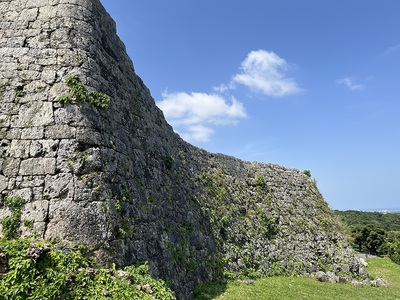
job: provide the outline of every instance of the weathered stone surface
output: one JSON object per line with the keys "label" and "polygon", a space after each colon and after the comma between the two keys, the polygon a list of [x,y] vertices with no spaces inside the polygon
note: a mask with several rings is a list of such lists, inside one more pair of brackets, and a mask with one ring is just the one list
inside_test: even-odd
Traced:
{"label": "weathered stone surface", "polygon": [[53,158],[31,158],[22,161],[19,170],[19,175],[41,175],[54,174],[55,172],[55,166],[56,160]]}
{"label": "weathered stone surface", "polygon": [[45,137],[48,139],[74,139],[76,135],[76,128],[65,125],[60,124],[58,125],[50,126],[46,127]]}
{"label": "weathered stone surface", "polygon": [[49,205],[49,201],[43,200],[39,200],[41,201],[36,201],[29,203],[26,204],[23,209],[21,219],[30,221],[33,220],[36,222],[44,222],[48,221],[46,220],[48,215]]}
{"label": "weathered stone surface", "polygon": [[[348,246],[337,221],[312,180],[301,171],[270,164],[245,162],[225,155],[208,153],[183,141],[167,123],[141,79],[135,74],[133,65],[116,33],[115,24],[98,0],[2,0],[0,7],[0,204],[5,196],[20,196],[26,200],[21,219],[26,221],[19,230],[24,237],[36,232],[43,238],[61,240],[68,244],[84,244],[92,248],[100,264],[128,265],[140,260],[148,261],[153,275],[167,279],[179,299],[191,299],[196,283],[221,279],[224,270],[237,275],[308,275],[324,270],[324,276],[336,281],[355,275],[365,275],[365,271]],[[99,91],[111,97],[109,109],[99,111],[87,104],[60,104],[57,99],[69,91],[64,80],[69,74],[79,78],[87,89]],[[10,210],[0,206],[0,219],[9,216]],[[333,272],[342,273],[338,280]]]}
{"label": "weathered stone surface", "polygon": [[4,176],[0,175],[0,193],[6,189],[7,189],[8,185],[8,178]]}
{"label": "weathered stone surface", "polygon": [[29,156],[29,149],[31,141],[29,140],[13,140],[11,143],[10,150],[9,148],[10,156],[18,158],[28,158]]}
{"label": "weathered stone surface", "polygon": [[334,274],[336,273],[330,272],[326,272],[326,273],[322,271],[319,271],[315,274],[315,278],[320,281],[322,282],[326,282],[333,283],[339,282],[339,278]]}
{"label": "weathered stone surface", "polygon": [[31,140],[38,139],[43,139],[44,137],[44,127],[40,126],[38,127],[34,127],[26,128],[22,129],[21,134],[21,139],[33,139]]}
{"label": "weathered stone surface", "polygon": [[19,170],[20,163],[20,159],[19,158],[15,158],[7,157],[3,160],[2,167],[2,173],[6,176],[14,176],[18,174]]}
{"label": "weathered stone surface", "polygon": [[54,122],[53,117],[53,108],[51,102],[47,102],[37,101],[38,102],[28,103],[21,106],[19,115],[13,117],[12,122],[13,127],[27,127],[48,125]]}
{"label": "weathered stone surface", "polygon": [[45,181],[45,185],[43,195],[44,199],[53,199],[68,198],[72,199],[74,194],[74,180],[72,174],[67,174],[63,173],[55,176],[47,176]]}
{"label": "weathered stone surface", "polygon": [[381,278],[377,278],[377,279],[371,282],[372,287],[373,286],[382,287],[388,287],[388,285],[387,281]]}

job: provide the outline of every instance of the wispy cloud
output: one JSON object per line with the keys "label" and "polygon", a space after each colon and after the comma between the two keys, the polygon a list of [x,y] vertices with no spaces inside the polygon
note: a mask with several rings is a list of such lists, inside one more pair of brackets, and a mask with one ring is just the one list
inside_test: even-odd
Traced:
{"label": "wispy cloud", "polygon": [[383,52],[380,57],[384,57],[392,54],[398,52],[400,53],[400,44],[390,47]]}
{"label": "wispy cloud", "polygon": [[350,90],[355,91],[360,91],[364,90],[364,86],[362,84],[356,83],[355,78],[353,77],[343,77],[345,78],[341,78],[337,80],[336,79],[336,83],[343,85],[344,85],[350,89]]}
{"label": "wispy cloud", "polygon": [[241,64],[241,72],[233,76],[233,78],[229,86],[225,86],[226,89],[234,88],[237,83],[243,85],[254,91],[259,92],[267,96],[280,97],[296,94],[302,91],[302,90],[293,78],[288,77],[287,73],[291,66],[282,58],[273,52],[269,52],[264,50],[257,50],[249,53],[246,58]]}
{"label": "wispy cloud", "polygon": [[173,93],[163,92],[163,100],[156,103],[163,111],[167,119],[179,134],[185,139],[191,141],[200,141],[202,142],[209,141],[214,132],[213,126],[219,125],[236,124],[239,120],[247,117],[243,104],[233,97],[229,100],[217,94],[197,93],[190,93],[181,92]]}

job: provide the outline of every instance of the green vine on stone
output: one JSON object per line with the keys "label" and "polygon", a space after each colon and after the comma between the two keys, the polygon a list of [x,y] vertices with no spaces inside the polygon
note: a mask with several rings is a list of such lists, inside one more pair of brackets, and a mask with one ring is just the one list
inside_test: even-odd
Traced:
{"label": "green vine on stone", "polygon": [[58,100],[60,103],[65,104],[74,103],[81,104],[86,102],[97,109],[102,110],[106,110],[109,106],[111,101],[109,96],[101,92],[87,89],[81,81],[77,78],[72,75],[68,75],[65,80],[66,85],[69,87],[68,95],[59,96]]}
{"label": "green vine on stone", "polygon": [[5,197],[4,202],[5,206],[10,209],[11,215],[2,219],[1,220],[3,238],[7,239],[7,240],[15,238],[16,232],[20,225],[21,221],[22,208],[25,202],[24,198],[18,197]]}

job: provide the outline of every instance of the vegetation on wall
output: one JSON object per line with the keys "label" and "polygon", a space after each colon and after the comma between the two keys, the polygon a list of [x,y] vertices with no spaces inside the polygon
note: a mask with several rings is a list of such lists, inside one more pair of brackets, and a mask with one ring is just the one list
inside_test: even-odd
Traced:
{"label": "vegetation on wall", "polygon": [[98,91],[92,90],[87,89],[81,81],[77,78],[71,75],[66,77],[65,82],[69,88],[68,95],[63,95],[58,98],[59,102],[65,104],[74,103],[81,104],[86,102],[97,109],[104,110],[108,108],[110,104],[110,97],[107,95]]}
{"label": "vegetation on wall", "polygon": [[2,234],[4,239],[10,239],[14,238],[19,227],[21,222],[21,211],[25,201],[22,197],[5,197],[4,201],[4,205],[11,211],[11,215],[0,220],[2,227]]}
{"label": "vegetation on wall", "polygon": [[[69,248],[61,244],[52,244],[45,241],[39,241],[31,239],[16,238],[21,222],[22,208],[25,202],[23,198],[15,196],[4,197],[4,206],[9,209],[10,214],[0,220],[2,227],[2,239],[0,239],[0,298],[6,300],[55,299],[174,299],[173,293],[162,280],[151,278],[147,263],[126,267],[122,270],[117,270],[114,265],[112,269],[96,268],[97,263],[86,247],[80,246]],[[29,226],[31,221],[23,220],[24,226]]]}
{"label": "vegetation on wall", "polygon": [[[197,176],[198,183],[203,186],[207,194],[201,196],[209,198],[203,202],[202,210],[204,215],[210,218],[216,244],[221,248],[223,253],[228,253],[220,261],[221,266],[224,270],[224,277],[227,279],[232,279],[244,277],[251,278],[256,278],[267,275],[266,271],[261,262],[263,258],[261,254],[254,255],[253,242],[256,240],[261,243],[267,243],[263,241],[273,240],[279,231],[276,218],[270,215],[266,205],[262,205],[257,203],[268,203],[269,199],[266,193],[266,184],[263,176],[258,176],[254,179],[250,179],[251,183],[236,181],[227,176],[223,167],[219,165],[214,168],[204,168],[201,173]],[[242,191],[250,188],[254,189],[254,197],[250,197],[243,200],[234,196]],[[268,269],[278,272],[278,267],[272,266]]]}
{"label": "vegetation on wall", "polygon": [[[154,299],[174,299],[173,294],[163,281],[151,277],[147,264],[126,267],[122,270],[118,270],[114,267],[110,269],[94,268],[95,260],[89,256],[86,248],[82,246],[72,248],[24,239],[14,239],[8,240],[2,239],[0,243],[0,253],[7,258],[0,261],[0,270],[6,270],[0,277],[0,291],[1,299],[7,300],[52,299]],[[6,265],[1,265],[6,261]]]}

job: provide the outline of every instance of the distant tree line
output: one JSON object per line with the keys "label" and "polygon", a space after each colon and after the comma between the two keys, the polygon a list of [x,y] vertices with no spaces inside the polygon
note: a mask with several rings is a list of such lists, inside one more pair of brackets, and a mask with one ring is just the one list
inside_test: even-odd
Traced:
{"label": "distant tree line", "polygon": [[377,255],[385,255],[391,258],[395,263],[400,264],[400,213],[363,212],[359,211],[335,211],[342,221],[347,226],[353,246],[357,251]]}
{"label": "distant tree line", "polygon": [[336,214],[339,215],[343,222],[349,226],[354,225],[369,225],[373,224],[377,225],[382,228],[386,231],[400,231],[400,213],[369,212],[357,211],[353,210],[343,211],[335,210]]}

